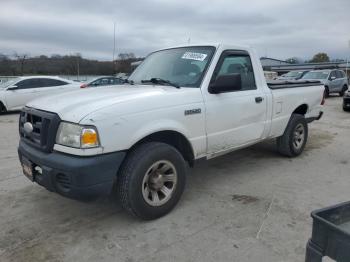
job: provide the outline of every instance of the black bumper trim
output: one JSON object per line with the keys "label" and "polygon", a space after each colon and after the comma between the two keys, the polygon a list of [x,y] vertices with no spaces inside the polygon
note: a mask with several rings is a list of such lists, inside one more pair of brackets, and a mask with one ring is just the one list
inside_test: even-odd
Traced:
{"label": "black bumper trim", "polygon": [[306,118],[307,123],[310,123],[316,120],[320,120],[323,115],[323,114],[322,110],[317,117],[314,117]]}
{"label": "black bumper trim", "polygon": [[[33,180],[47,189],[47,190],[58,193],[64,196],[72,198],[78,198],[93,197],[103,195],[108,195],[111,191],[117,175],[118,170],[127,152],[122,151],[99,155],[82,157],[58,152],[46,153],[34,148],[21,140],[18,148],[18,152],[20,160],[24,157],[31,161],[35,166],[39,166],[42,170],[42,174],[36,173]],[[69,182],[69,186],[62,187],[57,175],[64,175]]]}

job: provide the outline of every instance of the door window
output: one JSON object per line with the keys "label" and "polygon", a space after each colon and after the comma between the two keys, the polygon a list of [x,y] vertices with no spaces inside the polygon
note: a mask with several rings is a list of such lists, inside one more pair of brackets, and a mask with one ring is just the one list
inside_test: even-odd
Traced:
{"label": "door window", "polygon": [[121,79],[117,78],[112,78],[111,80],[111,84],[121,84],[123,81]]}
{"label": "door window", "polygon": [[331,78],[333,77],[337,78],[336,71],[332,71],[329,77],[329,80],[333,79]]}
{"label": "door window", "polygon": [[59,86],[66,85],[69,83],[60,80],[52,79],[47,79],[43,78],[41,79],[40,80],[41,84],[40,87],[48,87]]}
{"label": "door window", "polygon": [[18,82],[17,85],[18,89],[23,89],[36,88],[41,86],[41,84],[40,79],[36,79],[34,78],[32,79],[28,79]]}
{"label": "door window", "polygon": [[99,84],[104,86],[105,85],[109,85],[111,80],[110,78],[102,78],[100,82],[101,83]]}
{"label": "door window", "polygon": [[253,67],[249,55],[243,54],[245,55],[235,54],[231,54],[229,53],[225,55],[225,52],[223,55],[224,57],[220,59],[219,65],[214,74],[214,79],[216,80],[218,76],[230,74],[239,74],[241,77],[242,87],[242,91],[249,90],[253,90],[257,89],[255,82]]}
{"label": "door window", "polygon": [[339,71],[336,71],[337,78],[344,78],[345,76],[344,72],[337,70]]}

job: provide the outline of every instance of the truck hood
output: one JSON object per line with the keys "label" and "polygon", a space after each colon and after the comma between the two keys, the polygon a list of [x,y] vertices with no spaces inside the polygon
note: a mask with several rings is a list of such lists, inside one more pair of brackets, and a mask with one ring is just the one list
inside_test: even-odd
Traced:
{"label": "truck hood", "polygon": [[122,115],[142,111],[171,106],[187,103],[195,103],[200,101],[199,95],[183,95],[184,92],[200,92],[200,88],[185,88],[177,89],[173,87],[167,86],[139,85],[120,85],[113,86],[89,88],[66,92],[61,94],[45,97],[30,102],[25,106],[45,111],[57,113],[62,120],[78,123],[85,117],[92,113],[105,108],[118,105],[117,110],[113,112],[116,115]]}

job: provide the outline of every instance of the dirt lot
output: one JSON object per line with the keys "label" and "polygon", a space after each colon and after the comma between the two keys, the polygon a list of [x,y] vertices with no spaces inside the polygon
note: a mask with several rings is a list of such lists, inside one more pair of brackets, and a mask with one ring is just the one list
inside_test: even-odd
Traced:
{"label": "dirt lot", "polygon": [[303,261],[306,243],[311,233],[311,219],[309,215],[312,210],[344,201],[350,200],[350,114],[342,111],[340,98],[332,97],[327,100],[324,118],[311,124],[309,140],[305,151],[302,156],[292,159],[281,157],[275,151],[273,141],[257,145],[251,148],[239,151],[217,159],[201,163],[192,170],[183,198],[173,212],[161,219],[150,222],[139,221],[123,212],[117,202],[111,198],[88,203],[77,202],[49,192],[37,185],[32,183],[22,175],[17,157],[16,148],[18,142],[17,127],[18,114],[0,115],[0,261],[76,261],[237,261],[242,262]]}

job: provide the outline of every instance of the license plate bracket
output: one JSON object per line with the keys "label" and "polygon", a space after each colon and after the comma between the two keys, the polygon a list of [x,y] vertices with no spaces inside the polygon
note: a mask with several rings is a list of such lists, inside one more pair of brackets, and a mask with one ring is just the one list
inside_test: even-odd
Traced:
{"label": "license plate bracket", "polygon": [[24,157],[22,157],[22,161],[21,162],[24,175],[29,179],[29,180],[34,181],[34,165],[31,161]]}

